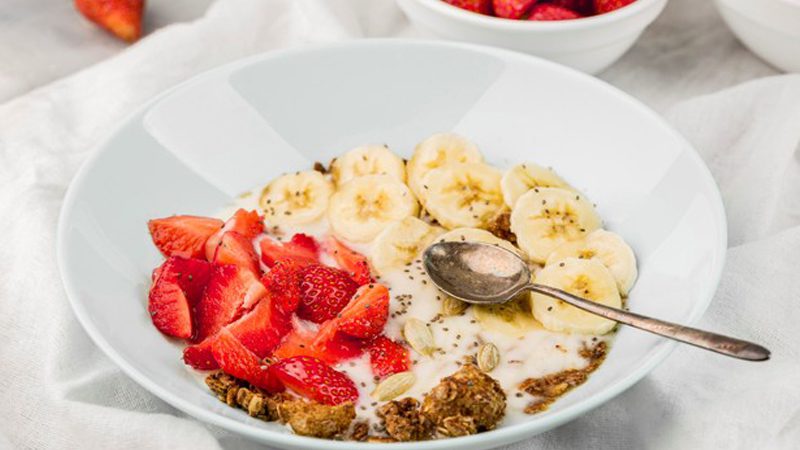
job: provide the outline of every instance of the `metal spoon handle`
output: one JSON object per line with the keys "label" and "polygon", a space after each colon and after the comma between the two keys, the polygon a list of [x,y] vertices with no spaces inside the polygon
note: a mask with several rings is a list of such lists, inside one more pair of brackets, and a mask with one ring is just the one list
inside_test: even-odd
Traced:
{"label": "metal spoon handle", "polygon": [[769,359],[771,351],[757,344],[726,336],[660,320],[615,308],[602,305],[576,296],[559,289],[532,283],[527,286],[529,290],[555,298],[581,309],[626,325],[698,347],[736,358],[753,361],[763,361]]}

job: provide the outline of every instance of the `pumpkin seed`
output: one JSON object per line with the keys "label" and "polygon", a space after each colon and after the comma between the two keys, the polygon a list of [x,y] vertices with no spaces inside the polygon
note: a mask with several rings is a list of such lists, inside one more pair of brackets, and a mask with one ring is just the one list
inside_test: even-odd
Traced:
{"label": "pumpkin seed", "polygon": [[411,371],[401,372],[390,376],[378,384],[370,396],[380,401],[386,401],[391,400],[401,395],[410,389],[416,381],[416,376]]}
{"label": "pumpkin seed", "polygon": [[409,318],[404,325],[403,334],[405,339],[414,350],[423,355],[430,356],[436,349],[433,336],[430,330],[425,323],[418,319],[414,318]]}
{"label": "pumpkin seed", "polygon": [[500,355],[498,348],[492,343],[484,343],[479,349],[476,356],[478,367],[484,372],[490,372],[499,365]]}

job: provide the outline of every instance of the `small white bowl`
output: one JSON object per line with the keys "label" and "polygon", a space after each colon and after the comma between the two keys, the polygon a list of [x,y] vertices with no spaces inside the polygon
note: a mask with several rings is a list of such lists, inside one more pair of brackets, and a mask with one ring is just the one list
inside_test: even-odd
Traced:
{"label": "small white bowl", "polygon": [[505,48],[535,55],[593,74],[600,72],[620,58],[634,43],[643,31],[660,13],[668,0],[640,0],[613,12],[574,20],[554,21],[539,21],[511,20],[483,15],[457,8],[440,0],[397,0],[399,5],[411,20],[444,38]]}
{"label": "small white bowl", "polygon": [[733,32],[750,50],[770,64],[784,71],[791,72],[800,72],[800,0],[764,0],[760,1],[744,0],[716,0],[717,7],[722,17]]}

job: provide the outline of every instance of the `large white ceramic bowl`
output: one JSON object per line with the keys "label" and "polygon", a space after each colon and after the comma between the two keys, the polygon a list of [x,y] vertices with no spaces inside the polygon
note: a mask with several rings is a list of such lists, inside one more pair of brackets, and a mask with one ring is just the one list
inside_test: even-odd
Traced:
{"label": "large white ceramic bowl", "polygon": [[[283,426],[259,421],[218,401],[180,360],[181,345],[164,337],[152,325],[145,308],[151,270],[162,260],[147,235],[146,220],[175,213],[211,214],[237,196],[283,172],[306,168],[314,161],[326,161],[350,147],[367,142],[384,142],[407,157],[416,142],[437,131],[453,130],[477,142],[490,163],[504,167],[524,160],[552,166],[595,201],[608,227],[624,235],[638,254],[640,277],[629,301],[630,309],[676,322],[692,323],[703,313],[715,289],[724,259],[726,234],[723,206],[711,175],[690,145],[654,113],[629,96],[594,78],[543,60],[503,50],[461,44],[415,41],[377,40],[270,53],[229,64],[199,76],[157,97],[125,120],[95,152],[76,177],[67,193],[59,223],[58,258],[65,287],[76,315],[93,340],[133,379],[168,403],[200,419],[276,447],[348,449],[383,445],[318,440],[289,434]],[[623,327],[605,363],[587,382],[554,404],[550,410],[521,423],[474,436],[402,445],[405,449],[480,449],[520,440],[562,424],[614,397],[650,372],[672,349],[674,343]]]}
{"label": "large white ceramic bowl", "polygon": [[800,0],[715,0],[718,10],[729,27],[744,45],[767,62],[784,71],[791,72],[800,72]]}
{"label": "large white ceramic bowl", "polygon": [[644,30],[660,14],[668,0],[638,0],[629,5],[606,14],[573,20],[557,21],[537,21],[511,20],[483,15],[457,8],[439,0],[397,0],[398,4],[412,21],[447,39],[500,47],[532,54],[593,74],[600,72],[620,58],[635,42]]}

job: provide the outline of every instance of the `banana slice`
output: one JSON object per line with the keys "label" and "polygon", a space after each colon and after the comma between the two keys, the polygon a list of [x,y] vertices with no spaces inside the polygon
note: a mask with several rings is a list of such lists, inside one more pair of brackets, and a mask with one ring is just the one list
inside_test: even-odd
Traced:
{"label": "banana slice", "polygon": [[555,187],[570,190],[574,190],[571,186],[552,170],[532,163],[523,163],[515,166],[508,170],[503,176],[501,180],[501,188],[504,200],[508,206],[513,208],[518,198],[534,187]]}
{"label": "banana slice", "polygon": [[259,206],[264,212],[266,222],[271,225],[296,225],[314,222],[322,216],[328,207],[329,200],[334,190],[332,183],[322,174],[316,171],[304,171],[281,176],[274,180],[263,189],[259,202]]}
{"label": "banana slice", "polygon": [[513,336],[520,336],[539,326],[530,312],[529,295],[524,295],[516,299],[503,304],[485,305],[472,305],[471,309],[475,318],[484,330],[498,332]]}
{"label": "banana slice", "polygon": [[[608,306],[620,308],[622,303],[614,278],[607,268],[597,260],[589,259],[568,258],[555,264],[545,266],[536,279],[537,283],[561,289],[578,296]],[[612,330],[616,322],[586,312],[551,297],[535,293],[530,296],[533,315],[545,328],[554,331],[602,335]]]}
{"label": "banana slice", "polygon": [[388,175],[402,182],[406,179],[405,162],[385,146],[381,145],[366,145],[355,148],[336,158],[331,164],[331,172],[335,185],[340,186],[356,177],[368,175]]}
{"label": "banana slice", "polygon": [[561,188],[534,188],[521,196],[515,204],[510,217],[511,231],[517,236],[517,243],[533,262],[544,263],[552,252],[562,244],[581,239],[601,226],[601,220],[590,202],[581,195]]}
{"label": "banana slice", "polygon": [[486,230],[475,228],[457,228],[443,234],[436,239],[437,242],[473,242],[493,244],[514,252],[522,256],[522,252],[509,241],[499,238]]}
{"label": "banana slice", "polygon": [[453,163],[476,163],[483,162],[483,158],[476,145],[465,138],[451,133],[439,133],[431,136],[417,145],[412,156],[407,165],[408,185],[423,204],[425,204],[422,179],[429,171]]}
{"label": "banana slice", "polygon": [[547,259],[547,265],[551,265],[567,258],[594,259],[602,263],[610,272],[616,281],[619,292],[623,297],[627,296],[638,275],[635,256],[631,248],[618,234],[601,229],[590,232],[584,240],[565,243],[556,249]]}
{"label": "banana slice", "polygon": [[393,269],[402,267],[411,262],[439,235],[445,231],[441,228],[432,226],[416,217],[409,216],[386,227],[375,239],[372,246],[371,264],[381,274]]}
{"label": "banana slice", "polygon": [[368,242],[375,238],[379,233],[393,222],[401,220],[409,216],[417,215],[419,208],[417,200],[405,184],[388,175],[368,175],[355,178],[341,186],[337,192],[331,196],[328,217],[331,226],[335,234],[340,237],[355,242]]}
{"label": "banana slice", "polygon": [[427,210],[439,223],[447,228],[467,227],[476,228],[485,228],[503,206],[502,195],[500,191],[500,183],[501,173],[496,169],[488,165],[480,163],[458,163],[431,170],[423,177],[423,189],[425,197],[424,205]]}

